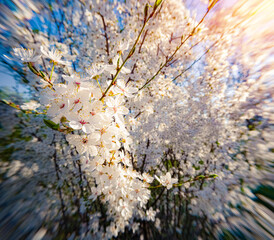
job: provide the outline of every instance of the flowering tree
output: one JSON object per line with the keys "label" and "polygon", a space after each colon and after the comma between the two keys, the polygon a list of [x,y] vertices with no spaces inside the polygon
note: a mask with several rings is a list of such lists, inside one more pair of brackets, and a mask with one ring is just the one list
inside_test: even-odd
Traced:
{"label": "flowering tree", "polygon": [[[37,222],[31,216],[25,221],[31,225],[27,229],[21,224],[22,212],[16,216],[22,236],[51,236],[74,239],[109,239],[113,237],[145,239],[171,237],[175,239],[198,237],[208,238],[216,235],[228,216],[238,216],[238,206],[252,205],[249,199],[252,194],[249,188],[256,185],[259,180],[270,180],[270,161],[273,157],[273,134],[270,133],[274,114],[269,106],[273,104],[270,65],[267,61],[270,47],[269,42],[251,41],[252,53],[239,45],[240,40],[246,43],[247,29],[242,17],[234,12],[247,7],[237,7],[225,11],[218,8],[219,0],[210,0],[198,21],[184,2],[171,0],[83,1],[26,1],[21,3],[14,1],[11,5],[18,10],[15,14],[10,5],[3,5],[4,15],[1,19],[3,45],[7,52],[1,58],[3,64],[15,71],[23,82],[29,86],[33,98],[31,102],[18,104],[8,99],[2,101],[13,108],[12,115],[8,114],[2,121],[11,129],[3,134],[3,139],[9,136],[10,142],[8,148],[14,150],[7,156],[10,160],[2,164],[5,176],[2,189],[7,189],[12,184],[17,185],[6,196],[11,197],[18,191],[27,211],[37,212]],[[213,223],[219,223],[217,228],[209,227]],[[10,205],[8,212],[19,206]],[[266,36],[264,31],[257,40]],[[250,52],[247,62],[245,52]],[[262,59],[259,63],[251,59]]]}

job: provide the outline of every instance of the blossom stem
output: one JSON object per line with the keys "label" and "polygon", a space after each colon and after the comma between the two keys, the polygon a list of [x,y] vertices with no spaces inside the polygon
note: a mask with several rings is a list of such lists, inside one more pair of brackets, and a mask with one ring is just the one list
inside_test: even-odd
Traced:
{"label": "blossom stem", "polygon": [[213,48],[218,41],[218,40],[214,42],[201,56],[197,59],[188,67],[175,77],[174,78],[172,81],[174,81],[181,76],[187,71],[193,67],[193,65],[194,65],[199,61],[200,61],[202,57],[206,55],[210,50],[212,48]]}
{"label": "blossom stem", "polygon": [[143,25],[143,26],[133,46],[126,58],[123,62],[121,66],[118,68],[116,73],[115,76],[114,76],[112,81],[108,87],[105,91],[100,99],[101,101],[104,98],[111,87],[115,82],[120,72],[127,61],[133,54],[135,50],[135,48],[145,27],[146,23],[146,21]]}
{"label": "blossom stem", "polygon": [[138,43],[142,34],[147,23],[152,17],[154,14],[156,10],[156,7],[151,14],[150,13],[149,17],[145,18],[143,25],[139,33],[137,38],[134,43],[134,44],[128,54],[126,58],[123,62],[121,66],[117,69],[115,76],[114,76],[112,81],[105,91],[100,99],[101,102],[106,95],[109,90],[114,84],[117,78],[123,67],[130,57],[134,54],[136,47],[136,46]]}
{"label": "blossom stem", "polygon": [[50,76],[49,81],[51,81],[54,69],[56,63],[54,62],[53,61],[53,65]]}
{"label": "blossom stem", "polygon": [[28,62],[28,66],[31,71],[32,72],[39,77],[40,77],[46,81],[50,86],[49,87],[54,90],[53,88],[53,84],[50,82],[42,71],[38,71],[31,62]]}
{"label": "blossom stem", "polygon": [[100,84],[98,80],[98,78],[96,78],[97,83],[101,91],[102,94],[103,92],[103,91]]}
{"label": "blossom stem", "polygon": [[189,38],[193,36],[196,30],[199,26],[202,23],[209,12],[210,10],[210,8],[209,7],[206,13],[205,13],[203,17],[200,21],[193,29],[189,35],[184,39],[172,54],[170,57],[168,57],[163,65],[161,65],[157,72],[149,79],[146,82],[140,89],[139,87],[139,91],[146,87],[151,81],[155,79],[155,77],[159,75],[163,68],[167,66],[169,62],[173,60],[174,57],[179,50]]}

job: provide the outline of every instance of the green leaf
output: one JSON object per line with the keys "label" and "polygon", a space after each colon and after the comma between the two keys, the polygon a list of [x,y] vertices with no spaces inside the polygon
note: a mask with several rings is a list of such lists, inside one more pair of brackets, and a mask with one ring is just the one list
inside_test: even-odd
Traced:
{"label": "green leaf", "polygon": [[181,41],[182,43],[184,39],[184,35],[182,35],[181,37]]}
{"label": "green leaf", "polygon": [[193,165],[193,168],[196,170],[200,170],[200,166],[197,166]]}
{"label": "green leaf", "polygon": [[62,116],[60,120],[62,124],[63,123],[64,123],[68,121],[65,116]]}
{"label": "green leaf", "polygon": [[201,159],[198,163],[202,165],[204,164],[204,161],[202,160]]}
{"label": "green leaf", "polygon": [[168,167],[169,169],[173,167],[172,166],[171,160],[168,160]]}
{"label": "green leaf", "polygon": [[10,102],[5,99],[1,99],[1,101],[7,105],[10,105]]}
{"label": "green leaf", "polygon": [[51,13],[53,10],[53,8],[51,4],[49,2],[49,6]]}
{"label": "green leaf", "polygon": [[35,68],[32,63],[28,63],[28,66],[29,68],[34,74],[39,75],[39,73]]}
{"label": "green leaf", "polygon": [[25,83],[29,83],[29,82],[26,78],[22,78],[22,81]]}
{"label": "green leaf", "polygon": [[136,48],[135,46],[130,52],[128,57],[130,58],[134,53]]}
{"label": "green leaf", "polygon": [[45,124],[50,128],[54,130],[58,130],[59,128],[59,124],[57,124],[52,121],[47,119],[43,119]]}
{"label": "green leaf", "polygon": [[96,76],[93,77],[91,78],[97,81],[100,77],[99,75],[94,75]]}
{"label": "green leaf", "polygon": [[255,125],[254,124],[250,124],[247,126],[250,131],[252,131],[256,129]]}
{"label": "green leaf", "polygon": [[145,6],[144,11],[144,21],[148,20],[147,19],[148,12],[149,6],[148,2]]}
{"label": "green leaf", "polygon": [[162,3],[162,0],[156,0],[154,6],[154,10],[156,10],[158,6]]}
{"label": "green leaf", "polygon": [[32,29],[33,33],[38,34],[39,33],[39,29],[33,29],[33,31]]}
{"label": "green leaf", "polygon": [[216,174],[212,174],[208,176],[211,178],[215,178],[219,176]]}
{"label": "green leaf", "polygon": [[46,77],[43,71],[40,70],[40,73],[43,78],[47,78]]}

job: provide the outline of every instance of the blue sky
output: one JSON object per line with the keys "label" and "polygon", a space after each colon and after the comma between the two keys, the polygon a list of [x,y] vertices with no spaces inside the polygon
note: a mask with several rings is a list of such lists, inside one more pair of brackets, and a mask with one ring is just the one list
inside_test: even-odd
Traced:
{"label": "blue sky", "polygon": [[2,87],[7,87],[11,89],[14,88],[15,88],[19,91],[18,92],[22,93],[26,92],[27,89],[21,84],[16,83],[16,82],[13,76],[13,73],[11,72],[6,68],[0,65],[0,89],[4,88]]}

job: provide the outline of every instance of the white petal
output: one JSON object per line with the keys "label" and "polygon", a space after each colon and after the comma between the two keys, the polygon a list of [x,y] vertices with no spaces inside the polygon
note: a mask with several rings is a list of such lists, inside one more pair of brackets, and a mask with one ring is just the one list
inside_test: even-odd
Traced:
{"label": "white petal", "polygon": [[117,80],[117,84],[120,88],[124,89],[125,88],[125,84],[124,80],[120,79]]}
{"label": "white petal", "polygon": [[89,146],[89,154],[92,156],[96,156],[98,153],[97,147],[95,146]]}
{"label": "white petal", "polygon": [[115,105],[116,107],[120,106],[123,102],[124,100],[123,96],[117,96],[115,100]]}
{"label": "white petal", "polygon": [[85,124],[82,128],[83,131],[88,134],[94,131],[94,127],[92,125],[88,124],[86,126]]}
{"label": "white petal", "polygon": [[130,112],[129,111],[126,107],[122,106],[120,106],[119,109],[119,113],[125,115],[126,115]]}
{"label": "white petal", "polygon": [[128,93],[134,93],[138,92],[138,88],[133,87],[129,87],[127,90]]}
{"label": "white petal", "polygon": [[100,134],[95,132],[95,133],[90,134],[89,137],[89,143],[93,145],[97,144],[99,142],[101,135]]}
{"label": "white petal", "polygon": [[104,122],[103,119],[100,114],[95,114],[97,115],[93,116],[89,122],[91,122],[89,123],[95,127],[93,128],[102,128],[104,126]]}
{"label": "white petal", "polygon": [[123,67],[121,71],[123,73],[127,74],[131,73],[131,70],[127,68]]}
{"label": "white petal", "polygon": [[71,128],[74,128],[72,129],[78,130],[82,128],[82,126],[79,122],[75,121],[71,121],[69,124]]}
{"label": "white petal", "polygon": [[115,74],[116,72],[116,66],[112,65],[106,65],[105,70],[112,74]]}

